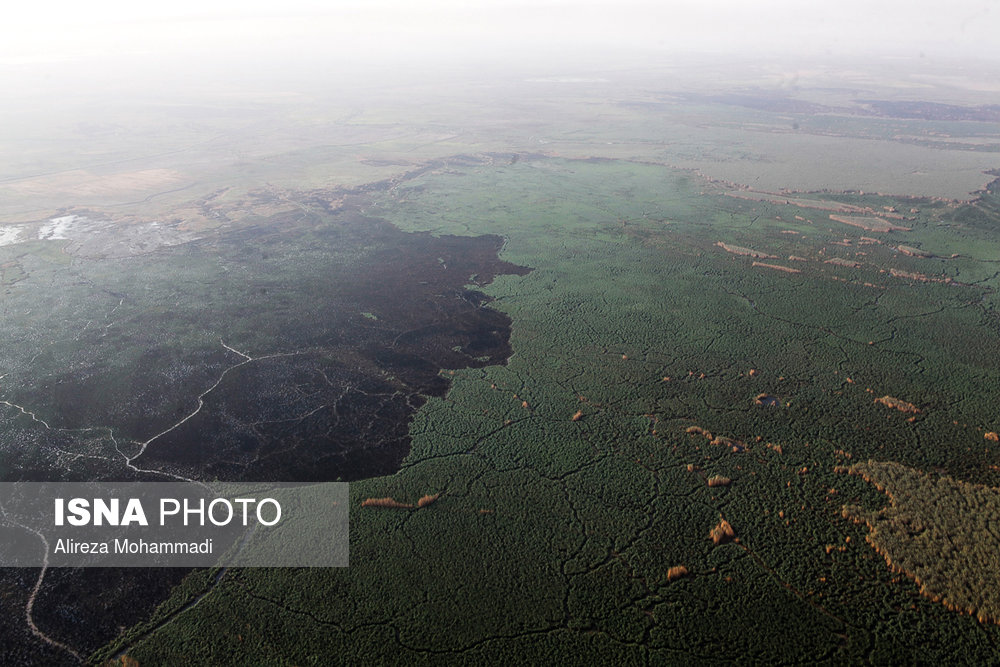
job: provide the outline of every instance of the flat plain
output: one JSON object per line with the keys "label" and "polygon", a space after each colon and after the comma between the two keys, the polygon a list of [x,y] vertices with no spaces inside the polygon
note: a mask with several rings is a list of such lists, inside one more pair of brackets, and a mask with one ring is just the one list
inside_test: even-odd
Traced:
{"label": "flat plain", "polygon": [[[959,85],[913,88],[904,75],[834,81],[823,71],[781,88],[768,67],[736,75],[669,69],[463,82],[450,88],[412,86],[347,95],[233,91],[199,107],[148,100],[84,125],[88,99],[53,113],[51,141],[70,150],[58,157],[13,130],[2,140],[27,163],[6,166],[0,242],[3,300],[0,397],[4,479],[257,478],[270,470],[284,479],[351,479],[351,566],[340,570],[258,569],[161,573],[138,582],[104,572],[6,572],[4,611],[25,624],[7,629],[7,658],[151,664],[465,663],[479,661],[648,664],[667,662],[991,662],[1000,642],[993,599],[971,599],[967,589],[988,586],[989,568],[946,569],[941,563],[973,563],[1000,543],[991,519],[1000,478],[998,263],[1000,212],[1000,121]],[[90,618],[86,634],[65,619]]]}

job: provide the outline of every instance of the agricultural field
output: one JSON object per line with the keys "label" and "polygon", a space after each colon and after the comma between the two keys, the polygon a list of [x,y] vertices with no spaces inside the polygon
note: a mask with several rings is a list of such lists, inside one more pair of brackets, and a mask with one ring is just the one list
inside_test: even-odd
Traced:
{"label": "agricultural field", "polygon": [[[89,149],[84,159],[51,155],[4,167],[0,219],[0,472],[3,479],[351,481],[351,565],[340,569],[100,570],[1,571],[4,664],[454,664],[476,662],[631,664],[754,662],[995,663],[1000,641],[994,581],[1000,472],[1000,302],[1000,121],[953,87],[909,106],[894,82],[803,81],[795,91],[769,89],[767,68],[742,81],[664,71],[604,71],[585,77],[496,79],[439,91],[408,85],[406,106],[386,91],[356,92],[356,99],[312,94],[219,98],[210,112],[151,102],[142,125],[120,108],[103,127],[53,119],[54,137]],[[31,142],[12,130],[1,139],[13,151]],[[135,131],[129,142],[110,141],[116,127]],[[164,119],[185,130],[168,140]]]}

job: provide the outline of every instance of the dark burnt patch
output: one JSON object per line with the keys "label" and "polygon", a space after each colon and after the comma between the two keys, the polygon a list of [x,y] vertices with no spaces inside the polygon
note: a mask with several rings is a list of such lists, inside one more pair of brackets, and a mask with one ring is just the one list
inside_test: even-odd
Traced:
{"label": "dark burnt patch", "polygon": [[[144,471],[165,471],[194,479],[293,481],[353,480],[393,473],[410,450],[409,423],[428,398],[444,396],[451,385],[448,370],[505,363],[510,354],[511,318],[490,306],[490,297],[477,289],[502,274],[524,275],[530,270],[498,259],[504,240],[496,236],[465,237],[407,233],[385,221],[360,214],[366,191],[303,193],[293,212],[274,213],[179,246],[163,247],[143,257],[79,258],[71,272],[56,269],[36,276],[62,297],[51,301],[44,316],[25,323],[24,339],[73,341],[40,346],[4,397],[45,417],[45,425],[9,406],[3,413],[7,430],[1,475],[4,480],[164,480],[162,474],[132,470],[125,461],[151,442],[134,463]],[[49,569],[33,605],[32,618],[42,632],[85,656],[152,612],[187,572],[173,569]],[[0,633],[0,664],[78,664],[71,654],[33,634],[23,619],[39,570],[0,569],[0,608],[11,620]],[[245,205],[287,203],[295,193],[270,195],[262,190]],[[65,461],[63,453],[83,450],[102,454]],[[12,312],[39,310],[35,303],[11,303]]]}
{"label": "dark burnt patch", "polygon": [[150,444],[136,465],[202,479],[251,480],[353,480],[395,472],[410,449],[409,421],[428,396],[444,396],[451,384],[445,369],[473,368],[505,363],[510,354],[510,317],[488,306],[491,298],[472,287],[488,285],[497,275],[524,275],[531,270],[497,258],[504,240],[497,236],[465,237],[407,233],[386,222],[341,210],[327,223],[304,231],[312,248],[299,257],[305,270],[293,277],[273,266],[276,258],[289,258],[289,246],[305,242],[285,225],[265,225],[219,238],[215,252],[260,258],[256,276],[261,285],[246,291],[247,300],[239,306],[239,317],[275,332],[272,351],[245,350],[255,360],[228,371],[196,416]]}

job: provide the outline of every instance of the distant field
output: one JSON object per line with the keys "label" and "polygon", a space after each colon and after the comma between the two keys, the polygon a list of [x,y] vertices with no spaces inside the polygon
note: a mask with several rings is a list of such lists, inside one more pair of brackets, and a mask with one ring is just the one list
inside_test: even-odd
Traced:
{"label": "distant field", "polygon": [[[965,200],[992,178],[982,172],[1000,167],[1000,124],[994,122],[891,119],[828,112],[808,113],[735,106],[725,98],[685,96],[692,83],[677,71],[666,75],[659,84],[638,83],[635,72],[623,71],[592,79],[545,82],[507,78],[442,88],[416,83],[392,92],[371,90],[333,96],[314,91],[281,95],[220,90],[216,99],[151,99],[110,108],[98,97],[78,96],[62,107],[28,111],[15,103],[0,112],[0,148],[13,158],[0,167],[1,222],[36,220],[56,210],[74,206],[112,206],[152,216],[227,186],[244,191],[266,184],[288,187],[353,186],[403,173],[414,163],[461,153],[517,151],[568,157],[601,157],[648,161],[698,170],[709,177],[764,190],[853,190]],[[792,99],[765,78],[744,80],[743,87],[766,99],[801,100],[794,109],[816,106],[810,99],[854,108],[856,100],[803,88]],[[892,93],[870,82],[862,97],[886,97]]]}

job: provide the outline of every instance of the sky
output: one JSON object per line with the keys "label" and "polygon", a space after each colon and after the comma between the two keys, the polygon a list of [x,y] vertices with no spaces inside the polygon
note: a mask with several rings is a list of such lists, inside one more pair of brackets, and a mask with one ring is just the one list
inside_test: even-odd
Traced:
{"label": "sky", "polygon": [[246,54],[288,55],[296,52],[324,54],[366,53],[376,57],[405,60],[426,56],[500,58],[519,53],[541,58],[575,53],[696,52],[741,55],[791,54],[836,57],[870,53],[914,57],[965,57],[1000,61],[1000,0],[848,0],[821,2],[797,0],[511,0],[307,0],[222,2],[210,0],[173,0],[159,3],[130,0],[30,1],[8,4],[0,24],[0,65],[101,58],[162,57],[203,54],[237,59]]}
{"label": "sky", "polygon": [[[704,69],[687,65],[711,62],[716,74],[739,76],[740,66],[765,61],[794,81],[804,72],[857,72],[892,78],[886,57],[903,61],[891,67],[925,75],[932,71],[952,82],[960,73],[968,89],[983,85],[992,103],[1000,90],[1000,0],[403,0],[24,0],[7,4],[0,18],[0,89],[5,90],[9,106],[22,99],[27,106],[82,95],[119,101],[145,95],[193,98],[277,89],[308,91],[319,82],[359,94],[415,83],[477,82],[485,76],[545,77],[588,76],[607,71],[664,68],[691,76]],[[973,65],[958,73],[956,65],[965,59]]]}

